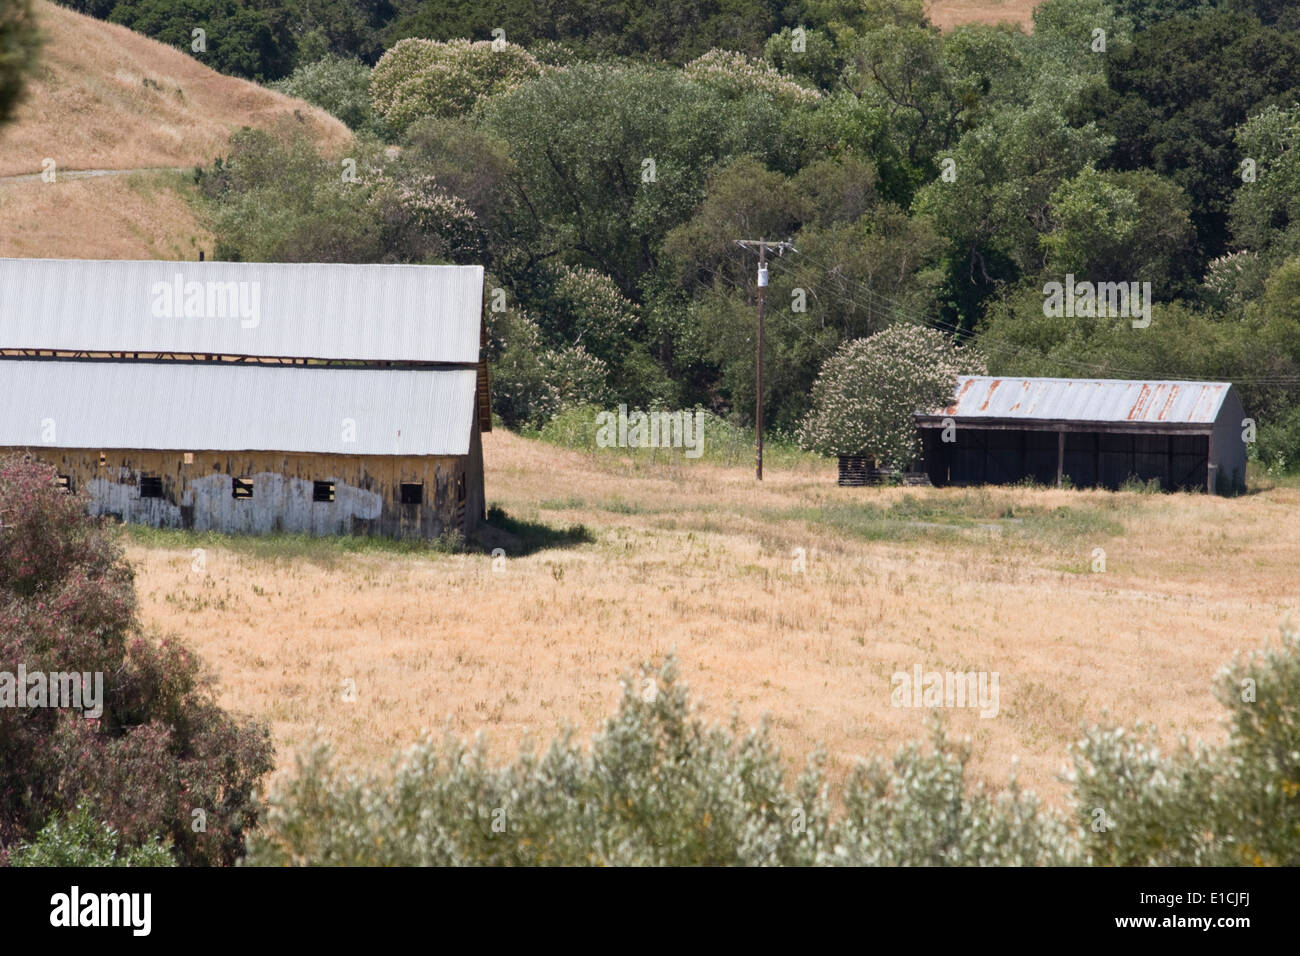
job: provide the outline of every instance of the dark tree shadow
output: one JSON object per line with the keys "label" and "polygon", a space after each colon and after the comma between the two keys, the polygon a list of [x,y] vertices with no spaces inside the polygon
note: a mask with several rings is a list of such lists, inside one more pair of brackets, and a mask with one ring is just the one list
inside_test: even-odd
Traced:
{"label": "dark tree shadow", "polygon": [[497,505],[488,509],[487,518],[474,532],[466,543],[467,550],[489,553],[501,547],[509,557],[523,557],[543,550],[572,547],[595,542],[595,537],[582,523],[565,528],[556,528],[545,524],[513,518]]}

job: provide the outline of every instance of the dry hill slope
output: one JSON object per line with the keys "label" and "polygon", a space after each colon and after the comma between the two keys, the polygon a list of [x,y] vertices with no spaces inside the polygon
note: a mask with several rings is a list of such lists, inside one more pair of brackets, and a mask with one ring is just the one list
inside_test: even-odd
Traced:
{"label": "dry hill slope", "polygon": [[1009,22],[1021,25],[1027,33],[1032,29],[1032,14],[1038,0],[932,0],[927,5],[927,12],[933,24],[945,30],[967,23],[986,23]]}
{"label": "dry hill slope", "polygon": [[117,25],[95,20],[42,0],[37,0],[36,9],[45,44],[37,71],[28,85],[28,94],[13,122],[0,129],[0,177],[41,171],[43,158],[53,158],[60,169],[118,169],[193,165],[210,161],[223,148],[231,131],[243,125],[266,126],[287,117],[308,127],[324,146],[342,148],[350,136],[344,124],[315,107],[243,80],[219,74],[186,54]]}
{"label": "dry hill slope", "polygon": [[[184,193],[193,188],[179,174],[155,173],[78,179],[67,174],[82,169],[133,170],[206,164],[223,151],[232,130],[245,126],[264,127],[285,123],[302,125],[326,151],[341,151],[351,139],[346,126],[317,108],[246,81],[221,75],[186,54],[128,30],[37,0],[36,9],[45,44],[40,63],[14,121],[0,128],[0,257],[195,259],[200,249],[212,251],[212,238],[197,221]],[[52,184],[36,178],[2,180],[41,172],[44,159],[53,159],[59,177]]]}

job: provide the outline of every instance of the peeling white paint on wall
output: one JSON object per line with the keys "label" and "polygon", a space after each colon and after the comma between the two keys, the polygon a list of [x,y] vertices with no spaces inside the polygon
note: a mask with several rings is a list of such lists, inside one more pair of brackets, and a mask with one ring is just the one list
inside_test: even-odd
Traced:
{"label": "peeling white paint on wall", "polygon": [[138,483],[133,480],[129,471],[122,468],[122,477],[131,483],[120,483],[105,479],[92,479],[88,485],[90,500],[89,513],[93,515],[111,514],[119,516],[124,521],[151,525],[157,527],[178,528],[182,526],[181,509],[164,498],[140,498]]}
{"label": "peeling white paint on wall", "polygon": [[[353,519],[378,519],[383,511],[382,495],[327,477],[321,480],[334,481],[335,500],[329,503],[313,501],[314,481],[267,472],[253,474],[253,497],[236,500],[232,494],[232,475],[214,474],[191,480],[182,495],[183,508],[192,509],[193,529],[237,533],[261,533],[281,531],[326,535],[351,533]],[[88,484],[91,514],[116,514],[128,522],[175,528],[183,527],[182,508],[163,498],[140,498],[138,482],[128,473],[123,476],[129,483],[95,479]]]}

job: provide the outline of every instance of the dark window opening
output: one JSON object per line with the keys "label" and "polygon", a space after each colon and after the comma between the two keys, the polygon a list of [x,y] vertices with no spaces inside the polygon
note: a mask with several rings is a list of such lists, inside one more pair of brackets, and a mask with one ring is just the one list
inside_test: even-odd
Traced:
{"label": "dark window opening", "polygon": [[72,491],[70,476],[68,475],[61,474],[56,476],[55,483],[56,488],[63,491],[68,492]]}
{"label": "dark window opening", "polygon": [[335,499],[335,483],[332,481],[313,481],[313,502],[333,502]]}
{"label": "dark window opening", "polygon": [[162,477],[152,476],[142,476],[140,478],[140,498],[159,498],[163,497]]}
{"label": "dark window opening", "polygon": [[458,476],[456,488],[457,492],[457,498],[458,502],[465,502],[467,493],[465,476],[463,474]]}
{"label": "dark window opening", "polygon": [[423,483],[402,483],[400,486],[400,500],[402,504],[406,504],[419,505],[423,503]]}
{"label": "dark window opening", "polygon": [[232,497],[235,499],[250,499],[253,495],[253,480],[250,478],[232,478]]}

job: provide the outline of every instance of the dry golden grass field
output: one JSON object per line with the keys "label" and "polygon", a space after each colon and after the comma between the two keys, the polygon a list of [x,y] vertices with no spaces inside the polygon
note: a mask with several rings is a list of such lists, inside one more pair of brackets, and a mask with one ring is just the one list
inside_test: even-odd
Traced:
{"label": "dry golden grass field", "polygon": [[[617,707],[620,676],[639,661],[675,652],[706,717],[726,722],[734,710],[748,726],[765,714],[793,769],[820,742],[838,780],[858,757],[892,753],[897,744],[926,737],[927,710],[891,707],[891,675],[898,670],[997,671],[1001,712],[988,720],[969,710],[946,710],[950,728],[973,739],[977,777],[1001,786],[1018,756],[1021,780],[1057,801],[1065,790],[1057,775],[1083,721],[1150,719],[1172,740],[1178,733],[1222,739],[1210,680],[1235,651],[1271,642],[1300,603],[1300,490],[1277,487],[1240,498],[1008,488],[970,489],[838,489],[830,461],[770,469],[760,488],[750,468],[581,454],[498,431],[485,437],[488,497],[516,521],[519,545],[498,571],[488,553],[444,554],[349,548],[346,542],[225,538],[131,530],[128,550],[147,623],[185,638],[214,668],[222,703],[271,722],[281,773],[313,734],[334,743],[346,762],[377,767],[424,731],[487,732],[495,755],[508,758],[526,736],[544,742],[565,720],[587,734]],[[1105,549],[1105,571],[1092,571],[1095,547]],[[806,551],[806,571],[793,567],[796,548]],[[204,548],[205,568],[196,572],[193,548]],[[355,683],[355,702],[342,700],[346,680]]]}

